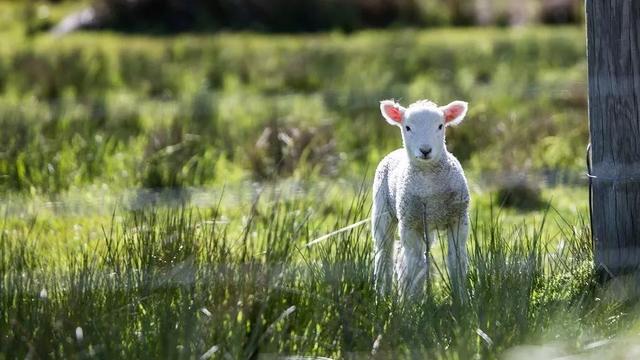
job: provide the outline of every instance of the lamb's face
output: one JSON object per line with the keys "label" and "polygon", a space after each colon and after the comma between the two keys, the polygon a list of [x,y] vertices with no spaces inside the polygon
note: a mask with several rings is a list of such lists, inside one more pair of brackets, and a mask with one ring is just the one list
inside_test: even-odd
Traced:
{"label": "lamb's face", "polygon": [[383,117],[391,124],[401,127],[402,136],[404,145],[411,160],[423,163],[439,159],[445,152],[445,127],[452,125],[456,125],[462,121],[467,111],[467,102],[455,101],[445,106],[439,107],[430,101],[420,101],[413,104],[407,109],[391,100],[386,100],[381,102],[380,106]]}
{"label": "lamb's face", "polygon": [[421,107],[419,108],[409,108],[405,114],[401,129],[404,145],[410,158],[427,162],[436,159],[440,159],[444,151],[445,128],[445,124],[443,112],[438,107],[429,108]]}

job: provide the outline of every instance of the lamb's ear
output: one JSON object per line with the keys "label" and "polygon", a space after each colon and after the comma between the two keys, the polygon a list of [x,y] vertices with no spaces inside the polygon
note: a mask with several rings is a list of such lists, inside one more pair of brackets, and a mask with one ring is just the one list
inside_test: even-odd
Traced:
{"label": "lamb's ear", "polygon": [[383,116],[389,124],[396,125],[401,124],[404,116],[405,108],[400,105],[394,101],[390,100],[384,100],[380,102],[380,109]]}
{"label": "lamb's ear", "polygon": [[447,126],[454,125],[458,125],[464,118],[467,112],[468,107],[468,103],[463,101],[454,101],[449,104],[439,108],[443,111],[445,123]]}

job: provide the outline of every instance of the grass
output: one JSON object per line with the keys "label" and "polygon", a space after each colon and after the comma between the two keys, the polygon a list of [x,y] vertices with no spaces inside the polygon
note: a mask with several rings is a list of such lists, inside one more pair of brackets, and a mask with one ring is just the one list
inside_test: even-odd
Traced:
{"label": "grass", "polygon": [[[582,170],[586,125],[586,74],[583,33],[579,28],[535,28],[519,30],[489,29],[367,31],[348,36],[340,34],[273,36],[250,34],[187,35],[172,37],[151,37],[96,33],[77,34],[59,39],[41,35],[25,42],[12,35],[0,34],[7,42],[0,50],[0,125],[5,130],[0,136],[0,193],[54,194],[98,183],[116,190],[137,187],[219,186],[223,181],[247,181],[306,176],[309,172],[340,177],[363,173],[388,152],[400,145],[399,135],[381,120],[377,108],[378,100],[397,97],[404,103],[427,97],[442,103],[458,98],[471,101],[468,121],[448,133],[449,148],[460,158],[468,172],[480,179],[522,172],[571,179]],[[273,134],[284,134],[292,140],[287,143],[265,133],[267,125]]]}
{"label": "grass", "polygon": [[631,314],[634,306],[606,296],[607,290],[594,282],[589,230],[586,223],[565,224],[563,232],[551,238],[543,222],[507,226],[491,208],[478,209],[493,214],[489,222],[474,220],[469,241],[470,269],[467,304],[451,303],[450,291],[439,250],[432,252],[436,270],[428,295],[413,302],[375,295],[372,285],[372,250],[367,227],[357,227],[308,248],[304,245],[331,229],[341,228],[367,216],[369,199],[363,194],[335,210],[335,221],[330,221],[311,207],[315,198],[283,199],[274,194],[257,200],[242,220],[225,218],[219,208],[154,208],[126,212],[114,218],[109,228],[78,251],[69,251],[63,264],[42,262],[37,250],[42,240],[38,226],[2,231],[0,241],[0,303],[0,353],[13,356],[128,358],[134,357],[197,358],[208,352],[214,358],[251,358],[272,354],[334,357],[365,357],[373,351],[379,357],[493,358],[520,344],[560,344],[563,355],[588,351],[589,345],[638,325]]}
{"label": "grass", "polygon": [[[595,281],[583,173],[584,145],[587,141],[584,30],[573,27],[509,29],[412,29],[276,36],[247,33],[219,33],[214,35],[130,36],[106,32],[78,33],[58,39],[23,28],[19,20],[0,24],[0,359],[19,357],[83,358],[268,358],[276,355],[345,358],[502,358],[629,355],[639,326],[635,301]],[[468,245],[470,257],[467,303],[452,303],[440,242],[431,251],[435,268],[426,297],[411,302],[376,295],[372,288],[371,241],[368,226],[359,226],[308,247],[308,242],[368,217],[370,203],[368,191],[375,165],[388,151],[400,147],[400,136],[379,117],[378,100],[395,97],[405,103],[427,97],[443,103],[457,98],[471,102],[468,120],[447,134],[448,147],[463,163],[472,191],[472,230]],[[56,20],[75,4],[49,5]],[[10,19],[19,18],[20,6],[0,2],[0,9],[12,9]]]}

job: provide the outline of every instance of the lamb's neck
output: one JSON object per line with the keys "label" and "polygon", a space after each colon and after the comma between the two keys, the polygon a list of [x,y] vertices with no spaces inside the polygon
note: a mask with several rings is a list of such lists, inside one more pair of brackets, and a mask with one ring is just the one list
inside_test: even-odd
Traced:
{"label": "lamb's neck", "polygon": [[409,171],[420,174],[427,177],[445,172],[449,170],[450,165],[447,159],[447,155],[445,151],[439,158],[424,162],[412,161],[409,162]]}

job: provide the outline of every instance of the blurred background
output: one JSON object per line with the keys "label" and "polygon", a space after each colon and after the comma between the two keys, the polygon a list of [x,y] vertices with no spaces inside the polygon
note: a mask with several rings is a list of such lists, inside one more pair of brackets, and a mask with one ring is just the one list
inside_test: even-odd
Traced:
{"label": "blurred background", "polygon": [[405,104],[427,97],[442,105],[457,98],[471,102],[468,119],[462,126],[448,131],[449,149],[462,161],[477,192],[496,192],[499,204],[525,209],[543,205],[546,190],[562,187],[560,203],[584,184],[584,151],[587,141],[585,40],[581,0],[514,1],[502,0],[219,0],[211,1],[187,0],[0,1],[0,166],[0,191],[6,198],[27,195],[34,199],[84,194],[95,197],[95,186],[117,193],[133,189],[217,188],[224,184],[255,184],[280,179],[314,182],[337,177],[351,184],[369,178],[378,160],[401,144],[399,135],[380,119],[377,102],[392,97]]}
{"label": "blurred background", "polygon": [[[41,12],[46,3],[30,1],[25,5],[25,17],[35,31],[55,27],[57,31],[68,31],[79,28],[116,29],[123,31],[168,33],[190,31],[213,31],[226,29],[277,32],[304,32],[330,30],[352,31],[371,27],[406,26],[460,26],[483,25],[511,26],[535,23],[554,24],[578,23],[582,21],[584,13],[581,1],[577,0],[423,0],[321,0],[296,1],[292,0],[215,0],[211,1],[191,0],[187,1],[153,0],[97,0],[66,16],[64,21],[56,27],[56,22]],[[51,1],[58,5],[64,1]]]}

